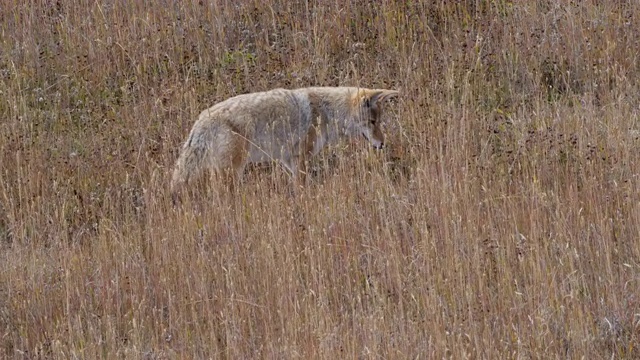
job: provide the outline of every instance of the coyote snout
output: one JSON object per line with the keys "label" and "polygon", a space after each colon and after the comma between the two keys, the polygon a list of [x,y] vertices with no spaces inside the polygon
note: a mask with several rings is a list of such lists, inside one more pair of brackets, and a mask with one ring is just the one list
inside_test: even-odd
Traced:
{"label": "coyote snout", "polygon": [[347,87],[313,87],[290,90],[279,89],[236,96],[219,103],[201,113],[182,148],[173,173],[171,188],[174,195],[184,184],[196,179],[207,169],[234,173],[235,177],[240,181],[246,164],[278,160],[290,171],[295,181],[305,181],[307,160],[328,144],[332,144],[344,136],[364,136],[377,150],[384,147],[384,135],[380,126],[383,100],[397,96],[398,92],[394,90]]}
{"label": "coyote snout", "polygon": [[368,132],[363,132],[362,134],[365,139],[370,142],[373,147],[377,150],[380,150],[384,148],[384,135],[380,134],[380,136],[376,138],[372,137],[372,135]]}

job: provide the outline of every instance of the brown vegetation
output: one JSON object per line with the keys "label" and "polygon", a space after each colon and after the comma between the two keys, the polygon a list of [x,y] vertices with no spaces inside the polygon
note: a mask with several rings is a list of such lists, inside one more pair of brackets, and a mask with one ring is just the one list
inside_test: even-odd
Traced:
{"label": "brown vegetation", "polygon": [[[640,4],[636,1],[295,1],[196,1],[26,2],[8,0],[0,7],[0,358],[488,358],[640,358],[640,88]],[[403,95],[385,113],[388,150],[375,152],[363,141],[345,142],[316,158],[311,185],[293,196],[286,173],[278,167],[248,169],[245,186],[233,195],[214,189],[181,210],[172,208],[167,190],[169,175],[181,145],[200,110],[235,94],[272,88],[347,85],[400,89]]]}

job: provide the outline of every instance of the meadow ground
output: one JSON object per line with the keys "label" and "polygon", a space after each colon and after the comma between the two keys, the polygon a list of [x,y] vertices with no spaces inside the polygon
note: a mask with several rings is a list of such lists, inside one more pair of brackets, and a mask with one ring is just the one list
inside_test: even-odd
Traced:
{"label": "meadow ground", "polygon": [[[640,358],[640,25],[639,1],[438,1],[412,2],[276,1],[30,2],[7,0],[0,11],[0,358],[276,358],[627,359]],[[277,166],[249,169],[245,186],[234,196],[213,187],[196,203],[173,209],[167,191],[171,167],[199,111],[232,95],[278,87],[299,87],[348,85],[400,89],[401,97],[386,107],[387,150],[377,153],[361,140],[344,142],[315,158],[312,184],[292,197],[286,172]]]}

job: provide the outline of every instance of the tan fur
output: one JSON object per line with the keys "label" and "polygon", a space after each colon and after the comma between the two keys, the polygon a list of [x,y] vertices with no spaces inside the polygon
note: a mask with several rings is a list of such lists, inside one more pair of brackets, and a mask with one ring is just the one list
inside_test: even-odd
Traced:
{"label": "tan fur", "polygon": [[377,148],[384,147],[384,136],[380,127],[381,101],[398,95],[397,90],[367,89],[351,87],[313,87],[290,90],[280,89],[234,96],[201,112],[182,148],[173,173],[171,188],[173,195],[185,184],[197,179],[206,170],[230,172],[240,181],[246,164],[278,160],[290,171],[296,181],[305,182],[306,164],[310,157],[318,153],[325,145],[334,143],[345,136],[364,136]]}

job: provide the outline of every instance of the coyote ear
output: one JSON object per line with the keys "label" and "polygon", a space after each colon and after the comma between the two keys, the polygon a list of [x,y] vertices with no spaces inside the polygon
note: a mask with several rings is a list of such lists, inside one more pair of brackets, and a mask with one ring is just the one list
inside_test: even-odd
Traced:
{"label": "coyote ear", "polygon": [[365,100],[365,106],[369,107],[378,102],[390,98],[397,97],[400,92],[394,90],[375,89],[377,90],[372,90],[366,95],[368,95]]}

